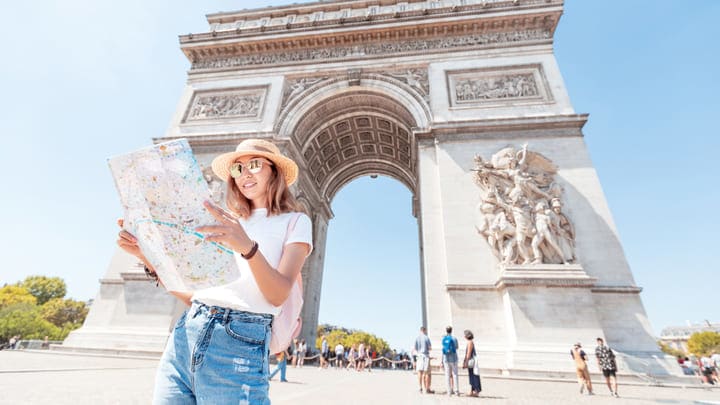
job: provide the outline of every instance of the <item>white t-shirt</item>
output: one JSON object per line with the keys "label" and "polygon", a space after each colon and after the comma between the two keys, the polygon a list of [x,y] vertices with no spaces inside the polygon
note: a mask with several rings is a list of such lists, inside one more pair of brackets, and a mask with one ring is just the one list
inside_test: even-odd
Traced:
{"label": "white t-shirt", "polygon": [[[287,244],[302,242],[310,245],[309,255],[312,250],[312,224],[310,218],[302,213],[285,241],[290,221],[296,217],[297,213],[288,213],[267,217],[267,209],[254,209],[248,219],[238,219],[240,223],[250,238],[258,243],[259,249],[271,267],[278,269],[283,249],[283,241]],[[240,273],[239,279],[227,284],[200,290],[194,292],[192,299],[210,306],[217,306],[256,313],[277,315],[280,309],[267,301],[259,289],[248,263],[237,251],[235,257]]]}

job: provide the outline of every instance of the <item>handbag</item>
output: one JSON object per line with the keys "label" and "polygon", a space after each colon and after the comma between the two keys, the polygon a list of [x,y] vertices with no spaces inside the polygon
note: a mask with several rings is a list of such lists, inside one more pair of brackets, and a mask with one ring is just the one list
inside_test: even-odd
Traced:
{"label": "handbag", "polygon": [[476,356],[474,356],[472,360],[473,360],[473,372],[479,379],[480,371],[479,361],[478,361]]}
{"label": "handbag", "polygon": [[[283,351],[290,346],[292,339],[298,336],[302,328],[302,323],[301,312],[303,304],[303,293],[301,272],[299,273],[287,299],[282,305],[279,314],[273,318],[271,329],[270,353],[277,353]],[[290,220],[286,234],[285,240],[286,242],[290,232],[294,229],[295,225],[301,214],[298,213]]]}
{"label": "handbag", "polygon": [[475,368],[476,358],[475,356],[474,356],[470,358],[467,363],[468,368]]}

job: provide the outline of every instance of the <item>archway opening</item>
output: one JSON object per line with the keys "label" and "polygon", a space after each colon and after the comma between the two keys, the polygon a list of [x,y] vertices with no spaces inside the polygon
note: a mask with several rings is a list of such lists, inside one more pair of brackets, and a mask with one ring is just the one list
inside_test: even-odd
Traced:
{"label": "archway opening", "polygon": [[392,349],[409,351],[418,328],[422,321],[422,306],[418,225],[417,220],[412,214],[412,192],[399,181],[383,175],[372,174],[357,178],[343,186],[332,200],[332,207],[335,217],[329,222],[319,315],[319,323],[363,330],[386,340]]}

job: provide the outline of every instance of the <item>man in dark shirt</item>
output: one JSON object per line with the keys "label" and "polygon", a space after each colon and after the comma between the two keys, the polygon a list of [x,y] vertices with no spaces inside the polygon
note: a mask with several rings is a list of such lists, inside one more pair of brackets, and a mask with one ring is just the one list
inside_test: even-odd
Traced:
{"label": "man in dark shirt", "polygon": [[595,353],[598,364],[598,368],[602,371],[609,389],[610,389],[612,396],[618,397],[616,371],[617,371],[617,367],[615,359],[615,355],[611,349],[605,344],[603,338],[597,337],[597,346],[595,350]]}

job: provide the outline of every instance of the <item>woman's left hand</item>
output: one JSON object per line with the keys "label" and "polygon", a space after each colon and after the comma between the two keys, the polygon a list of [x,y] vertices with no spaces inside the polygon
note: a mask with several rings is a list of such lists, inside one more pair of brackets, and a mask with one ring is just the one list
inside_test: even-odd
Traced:
{"label": "woman's left hand", "polygon": [[233,214],[209,201],[205,201],[203,205],[208,211],[219,223],[218,225],[210,225],[197,227],[195,231],[205,234],[205,240],[218,243],[234,251],[242,254],[250,251],[254,243],[248,236]]}

